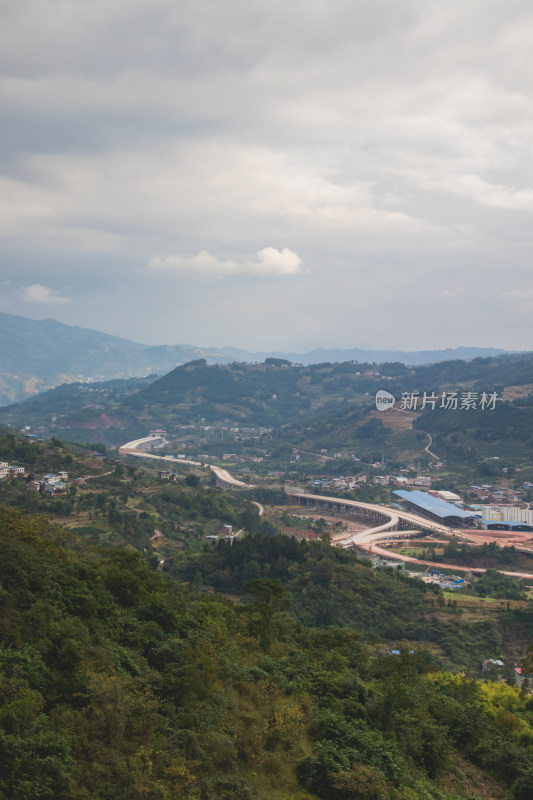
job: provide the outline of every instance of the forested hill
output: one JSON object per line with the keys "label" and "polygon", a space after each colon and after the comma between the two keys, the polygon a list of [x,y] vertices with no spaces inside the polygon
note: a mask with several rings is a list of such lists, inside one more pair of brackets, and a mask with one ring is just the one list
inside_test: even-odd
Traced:
{"label": "forested hill", "polygon": [[130,800],[134,798],[200,800],[464,800],[476,797],[529,800],[533,791],[533,714],[531,702],[504,684],[482,684],[432,670],[429,656],[406,644],[396,656],[379,644],[364,644],[356,632],[340,628],[307,628],[292,616],[283,584],[279,580],[253,578],[244,586],[249,602],[239,605],[219,595],[203,596],[152,571],[143,557],[132,549],[90,550],[81,541],[41,518],[23,517],[15,511],[0,512],[0,799],[5,800]]}
{"label": "forested hill", "polygon": [[[127,382],[120,388],[118,382],[60,387],[33,399],[0,409],[0,423],[41,425],[45,433],[52,430],[50,417],[60,418],[58,430],[76,430],[76,435],[85,428],[115,427],[124,430],[123,437],[143,433],[147,426],[163,425],[168,428],[178,424],[198,423],[203,418],[209,423],[231,421],[257,425],[279,425],[312,413],[328,404],[334,407],[360,399],[380,385],[378,371],[373,365],[355,365],[351,363],[314,365],[310,367],[236,364],[210,367],[203,358],[176,368],[160,379],[150,381],[150,386],[136,387]],[[391,374],[399,379],[408,372],[403,364],[386,365]],[[98,422],[104,413],[108,420]],[[129,397],[123,395],[133,391]]]}
{"label": "forested hill", "polygon": [[[98,381],[147,375],[151,373],[164,374],[175,366],[195,358],[204,357],[210,364],[227,363],[237,360],[247,362],[263,361],[268,356],[284,355],[273,353],[255,353],[232,347],[201,347],[188,344],[149,346],[98,331],[61,323],[52,319],[37,320],[0,313],[0,405],[20,401],[63,383],[81,381]],[[318,350],[305,354],[288,356],[291,360],[307,364],[319,361],[375,361],[396,360],[417,364],[453,358],[471,358],[484,355],[492,357],[504,352],[493,348],[463,348],[452,350],[416,352],[352,350]]]}
{"label": "forested hill", "polygon": [[[398,408],[402,393],[455,391],[494,391],[529,413],[527,396],[533,391],[533,355],[525,354],[444,363],[419,367],[408,367],[401,363],[357,364],[353,362],[294,365],[275,359],[263,364],[208,365],[204,359],[197,359],[175,368],[163,377],[61,387],[22,403],[0,409],[0,423],[18,426],[30,425],[33,432],[44,436],[58,433],[66,439],[118,443],[144,435],[151,428],[164,427],[171,435],[183,425],[227,425],[281,428],[288,434],[287,426],[300,426],[302,433],[311,430],[309,442],[296,431],[294,445],[313,450],[322,431],[332,428],[334,434],[342,429],[344,442],[358,442],[359,427],[371,421],[371,427],[363,430],[363,437],[373,446],[387,446],[399,452],[406,447],[406,442],[396,442],[394,426],[385,432],[381,423],[389,424],[385,414],[379,420],[370,420],[375,413],[374,394],[384,388],[396,396]],[[465,413],[451,414],[441,424],[454,426],[460,438],[464,438],[471,422],[484,426],[495,424],[496,419],[516,412],[503,404],[502,414],[479,414],[475,421]],[[437,413],[430,419],[427,412],[418,424],[421,430],[438,432]],[[521,434],[510,438],[523,448],[528,437]],[[497,424],[501,435],[506,424]],[[332,440],[320,447],[334,446]],[[414,450],[411,440],[407,449]],[[410,428],[415,418],[407,421]]]}
{"label": "forested hill", "polygon": [[130,400],[133,405],[138,402],[170,405],[200,399],[220,405],[243,402],[269,402],[274,393],[283,405],[293,397],[293,405],[298,405],[299,398],[313,400],[324,394],[333,398],[361,395],[384,387],[398,394],[402,392],[444,390],[456,387],[487,388],[502,389],[506,386],[533,383],[533,355],[529,353],[520,355],[505,355],[498,358],[476,358],[471,361],[457,360],[417,367],[409,367],[399,362],[367,363],[347,362],[333,363],[325,362],[306,366],[284,363],[209,365],[203,358],[176,368],[140,392],[138,398]]}

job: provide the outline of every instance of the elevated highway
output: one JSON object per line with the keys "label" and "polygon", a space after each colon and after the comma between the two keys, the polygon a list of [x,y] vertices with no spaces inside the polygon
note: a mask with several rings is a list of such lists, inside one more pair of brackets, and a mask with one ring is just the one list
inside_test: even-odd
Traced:
{"label": "elevated highway", "polygon": [[442,533],[450,536],[450,528],[443,524],[410,512],[399,509],[392,509],[385,506],[357,501],[292,491],[287,495],[300,505],[340,512],[354,512],[358,518],[368,519],[378,524],[361,533],[350,536],[342,545],[346,547],[360,541],[360,537],[397,530],[405,536],[406,529],[411,529],[411,533]]}
{"label": "elevated highway", "polygon": [[[341,513],[353,513],[359,519],[368,520],[369,527],[360,532],[336,539],[335,545],[344,548],[360,547],[381,555],[391,557],[391,552],[378,546],[379,542],[424,536],[430,533],[440,533],[449,537],[452,533],[449,527],[443,524],[408,511],[354,500],[291,491],[287,493],[288,500],[303,506]],[[150,436],[129,442],[119,448],[119,454],[126,456],[131,456],[175,464],[181,464],[209,469],[215,475],[217,487],[233,489],[253,488],[253,486],[235,478],[226,469],[192,460],[178,459],[172,456],[159,456],[149,451],[155,446],[151,443],[156,439],[163,439],[155,448],[169,443],[161,437]],[[394,553],[394,559],[419,564],[452,570],[466,570],[457,565],[425,561],[409,556]],[[533,574],[498,570],[513,578],[533,580]],[[468,533],[457,529],[452,532],[458,538],[469,539]],[[469,572],[484,573],[485,569],[468,567]],[[526,553],[531,553],[530,548],[516,547],[516,549]]]}
{"label": "elevated highway", "polygon": [[119,448],[119,454],[126,456],[142,458],[175,464],[183,464],[191,466],[203,467],[207,466],[200,462],[186,459],[176,458],[173,456],[164,456],[153,454],[152,450],[166,445],[169,442],[161,436],[149,436],[126,443]]}
{"label": "elevated highway", "polygon": [[232,476],[226,469],[211,465],[209,466],[210,470],[214,473],[216,480],[216,485],[222,488],[251,488],[251,485],[237,479]]}
{"label": "elevated highway", "polygon": [[226,469],[197,461],[179,458],[172,456],[155,455],[152,450],[166,445],[169,442],[160,436],[149,436],[126,443],[119,448],[119,453],[124,456],[129,456],[163,462],[167,464],[192,466],[208,469],[215,475],[216,485],[222,488],[238,489],[247,488],[252,488],[252,485],[239,480],[233,477]]}
{"label": "elevated highway", "polygon": [[151,435],[149,436],[140,438],[127,443],[119,448],[119,452],[128,451],[150,452],[151,451],[165,446],[169,442],[161,435]]}
{"label": "elevated highway", "polygon": [[[339,512],[353,511],[358,518],[366,518],[379,523],[361,532],[338,538],[334,545],[344,548],[358,547],[386,557],[392,557],[390,551],[378,546],[380,542],[423,536],[429,532],[446,534],[449,538],[451,534],[450,528],[442,524],[412,513],[379,505],[344,499],[296,492],[290,492],[288,496],[298,502],[299,505]],[[415,557],[395,553],[393,559],[402,561],[451,570],[468,571],[481,574],[487,570],[481,568],[461,567],[457,565],[420,560]],[[497,570],[513,578],[533,580],[533,574],[527,573]],[[528,548],[516,547],[517,550],[527,553],[531,552]],[[461,531],[457,530],[457,538],[461,538]]]}

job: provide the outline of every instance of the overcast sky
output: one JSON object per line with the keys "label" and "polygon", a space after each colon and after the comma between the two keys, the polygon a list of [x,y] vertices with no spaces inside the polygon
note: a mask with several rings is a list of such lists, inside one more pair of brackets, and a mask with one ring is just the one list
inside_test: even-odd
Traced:
{"label": "overcast sky", "polygon": [[533,310],[533,5],[525,0],[291,0],[0,0],[0,236],[0,311],[36,318],[51,317],[148,343],[231,345],[245,348],[306,350],[316,346],[366,346],[411,349],[469,345],[532,349]]}

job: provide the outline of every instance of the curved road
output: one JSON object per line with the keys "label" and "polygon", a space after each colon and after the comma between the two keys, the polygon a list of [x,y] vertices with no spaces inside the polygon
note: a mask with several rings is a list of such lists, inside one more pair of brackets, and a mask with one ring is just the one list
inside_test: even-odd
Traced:
{"label": "curved road", "polygon": [[[402,539],[407,535],[429,530],[450,536],[450,527],[409,512],[380,505],[345,499],[290,491],[288,495],[299,500],[312,501],[320,506],[338,507],[343,509],[364,510],[385,517],[385,521],[358,533],[352,534],[337,540],[335,544],[344,548],[350,548],[357,545],[390,558],[391,552],[375,546],[377,542],[394,538]],[[158,438],[151,436],[129,442],[119,448],[119,453],[123,455],[146,458],[163,462],[209,468],[215,476],[219,485],[225,488],[253,488],[252,485],[234,478],[226,469],[191,460],[177,459],[171,456],[160,456],[138,449]],[[465,570],[457,565],[430,562],[395,553],[394,558],[408,562],[454,570]],[[533,579],[533,574],[502,571],[502,574],[517,578]],[[412,530],[395,530],[400,521],[412,526]],[[484,572],[484,569],[469,569],[473,572]],[[260,510],[260,516],[264,511],[263,507],[256,503]],[[454,535],[462,537],[459,529]],[[532,552],[526,548],[523,548],[524,552]]]}
{"label": "curved road", "polygon": [[431,457],[438,461],[440,460],[438,456],[430,450],[431,444],[432,446],[432,440],[433,442],[431,435],[427,432],[424,431],[428,437],[429,441],[427,445],[424,449]]}
{"label": "curved road", "polygon": [[166,443],[163,437],[149,436],[126,443],[119,448],[119,452],[121,455],[137,457],[179,465],[179,464],[204,468],[209,468],[215,476],[219,485],[225,488],[252,488],[252,485],[234,478],[226,469],[196,461],[179,458],[179,459],[172,456],[161,456],[141,449],[142,447],[159,440]]}
{"label": "curved road", "polygon": [[[450,538],[450,531],[449,527],[409,512],[393,509],[378,505],[343,499],[295,492],[291,492],[290,496],[301,498],[307,498],[320,503],[327,502],[332,505],[364,509],[390,517],[388,521],[372,528],[336,540],[335,545],[345,548],[359,546],[380,555],[391,557],[391,552],[375,545],[378,542],[395,538],[402,539],[407,535],[419,533],[424,529],[446,534]],[[487,571],[482,568],[461,567],[455,564],[439,563],[421,560],[414,557],[394,553],[394,559],[418,564],[451,570],[467,571],[481,573]],[[514,578],[533,580],[533,574],[497,570],[501,573]],[[413,530],[393,530],[400,520],[413,525]],[[531,553],[531,549],[516,547],[520,551]],[[455,533],[458,539],[461,535],[460,530]],[[465,538],[470,538],[467,533]]]}
{"label": "curved road", "polygon": [[[453,570],[461,572],[469,572],[479,574],[487,572],[486,568],[468,567],[462,566],[423,560],[410,556],[394,553],[395,560],[400,560],[406,562],[420,564],[430,566],[437,569],[444,569]],[[518,579],[533,579],[533,575],[526,573],[515,572],[498,570],[501,574]],[[391,557],[391,551],[377,546],[372,546],[372,552],[379,555],[383,555],[389,558]]]}

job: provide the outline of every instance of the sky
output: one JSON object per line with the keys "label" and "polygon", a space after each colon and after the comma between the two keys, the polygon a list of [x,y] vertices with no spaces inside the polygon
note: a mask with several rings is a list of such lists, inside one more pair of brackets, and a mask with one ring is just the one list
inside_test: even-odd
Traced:
{"label": "sky", "polygon": [[38,319],[48,317],[150,344],[189,344],[303,352],[316,347],[442,348],[463,345],[531,349],[533,318],[533,69],[533,6],[524,0],[326,0],[194,0],[0,0],[0,311]]}

